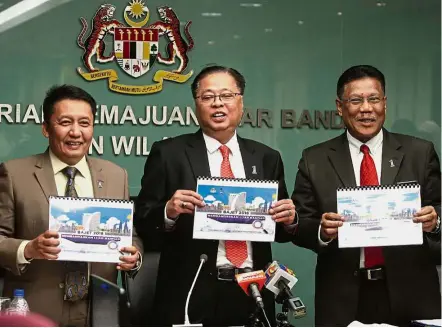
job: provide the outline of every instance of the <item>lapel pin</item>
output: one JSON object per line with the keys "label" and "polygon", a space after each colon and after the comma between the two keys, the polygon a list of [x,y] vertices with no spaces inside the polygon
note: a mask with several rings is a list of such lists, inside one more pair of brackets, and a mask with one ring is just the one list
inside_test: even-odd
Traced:
{"label": "lapel pin", "polygon": [[257,173],[256,166],[252,166],[252,174],[257,175]]}
{"label": "lapel pin", "polygon": [[389,160],[390,166],[391,167],[395,167],[395,165],[393,159],[391,159]]}
{"label": "lapel pin", "polygon": [[98,188],[103,188],[103,181],[101,180],[96,181],[98,182]]}

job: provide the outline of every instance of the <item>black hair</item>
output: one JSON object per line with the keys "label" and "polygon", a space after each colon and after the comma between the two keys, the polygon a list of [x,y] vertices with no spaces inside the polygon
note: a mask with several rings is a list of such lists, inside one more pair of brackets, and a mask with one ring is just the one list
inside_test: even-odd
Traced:
{"label": "black hair", "polygon": [[242,96],[244,94],[245,86],[245,79],[243,75],[236,70],[232,68],[227,67],[218,65],[212,65],[204,68],[197,74],[193,81],[191,85],[191,90],[194,99],[197,95],[197,90],[199,86],[201,80],[209,75],[216,73],[226,73],[234,78]]}
{"label": "black hair", "polygon": [[88,93],[82,89],[78,87],[72,85],[68,85],[64,84],[59,86],[57,85],[53,86],[47,91],[46,96],[43,102],[43,106],[44,120],[47,124],[49,122],[51,117],[54,112],[54,108],[55,104],[63,100],[69,99],[70,100],[81,100],[87,102],[91,107],[93,117],[95,117],[96,111],[96,102],[94,98]]}
{"label": "black hair", "polygon": [[343,95],[345,86],[350,82],[364,78],[373,78],[379,81],[381,85],[383,91],[385,96],[385,91],[386,87],[385,82],[385,78],[382,72],[381,72],[376,68],[372,66],[368,65],[356,65],[358,66],[353,66],[344,71],[339,78],[337,84],[337,96],[340,100]]}

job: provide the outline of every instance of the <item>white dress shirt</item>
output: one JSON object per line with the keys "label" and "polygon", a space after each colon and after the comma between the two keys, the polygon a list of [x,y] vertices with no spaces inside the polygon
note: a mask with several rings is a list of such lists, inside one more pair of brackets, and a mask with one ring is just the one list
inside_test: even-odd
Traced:
{"label": "white dress shirt", "polygon": [[[214,138],[210,137],[203,133],[203,135],[206,146],[211,176],[214,177],[221,177],[221,172],[222,155],[219,148],[222,144]],[[225,145],[230,149],[229,161],[232,171],[235,178],[246,178],[242,157],[237,138],[236,131],[234,135]],[[219,241],[216,265],[217,267],[228,266],[233,266],[230,261],[226,258],[225,241],[221,240]],[[248,254],[247,258],[241,266],[241,268],[249,267],[253,269],[252,248],[251,241],[247,241],[247,250]],[[165,220],[166,230],[171,229],[176,221],[168,219],[165,210],[164,214]]]}
{"label": "white dress shirt", "polygon": [[[364,154],[360,149],[362,142],[355,138],[347,131],[347,136],[351,158],[357,186],[360,186],[360,169]],[[367,142],[365,144],[370,148],[370,154],[374,161],[377,173],[379,184],[381,180],[382,155],[383,135],[382,129],[379,133]],[[363,268],[365,263],[364,250],[365,249],[361,248],[360,255],[360,268]],[[325,242],[321,240],[320,233],[321,225],[318,231],[318,237],[320,245],[324,246],[328,245],[332,241]]]}
{"label": "white dress shirt", "polygon": [[[79,197],[94,197],[93,186],[90,170],[85,157],[83,157],[78,163],[74,165],[78,171],[76,175],[74,180],[75,186],[76,191]],[[69,165],[63,162],[57,157],[49,150],[50,161],[52,165],[57,192],[58,196],[64,196],[65,192],[66,186],[68,179],[62,170]],[[26,264],[31,263],[26,260],[24,254],[24,250],[26,246],[30,241],[23,241],[20,245],[17,252],[17,264]]]}

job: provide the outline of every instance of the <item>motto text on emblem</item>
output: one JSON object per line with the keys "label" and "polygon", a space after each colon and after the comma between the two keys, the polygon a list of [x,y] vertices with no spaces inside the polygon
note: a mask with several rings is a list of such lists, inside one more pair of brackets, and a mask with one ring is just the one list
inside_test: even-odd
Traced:
{"label": "motto text on emblem", "polygon": [[[115,92],[127,94],[149,94],[161,91],[165,80],[181,83],[185,82],[192,76],[193,72],[184,73],[189,63],[187,52],[192,49],[194,45],[193,40],[189,32],[190,21],[185,24],[184,28],[185,40],[181,33],[180,22],[173,9],[167,6],[161,6],[157,8],[160,21],[147,25],[150,15],[149,10],[142,0],[132,0],[124,10],[124,19],[128,26],[115,19],[114,14],[116,7],[110,4],[104,4],[99,7],[93,18],[89,35],[85,38],[88,28],[88,24],[86,18],[80,18],[83,27],[77,39],[77,43],[84,51],[82,60],[87,71],[83,71],[81,67],[77,68],[78,73],[85,79],[89,81],[108,79],[109,89]],[[159,70],[154,73],[153,79],[155,83],[148,85],[128,85],[117,83],[118,75],[117,70],[111,69],[100,70],[95,63],[108,63],[116,60],[122,71],[134,78],[139,78],[151,70],[156,62],[166,65],[178,64],[178,69],[171,71]],[[108,35],[113,36],[113,50],[106,56],[104,39]],[[163,40],[167,41],[166,50],[166,55],[161,54],[159,42]]]}

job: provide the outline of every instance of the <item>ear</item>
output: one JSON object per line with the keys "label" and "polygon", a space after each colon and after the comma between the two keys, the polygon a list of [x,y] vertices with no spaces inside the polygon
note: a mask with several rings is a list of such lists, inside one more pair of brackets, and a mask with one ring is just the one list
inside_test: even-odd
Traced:
{"label": "ear", "polygon": [[44,136],[44,137],[48,138],[49,136],[49,128],[50,128],[48,123],[45,120],[42,125],[42,133]]}
{"label": "ear", "polygon": [[384,111],[387,112],[387,97],[385,97],[384,104]]}
{"label": "ear", "polygon": [[342,117],[342,103],[337,97],[335,101],[335,102],[338,115]]}

